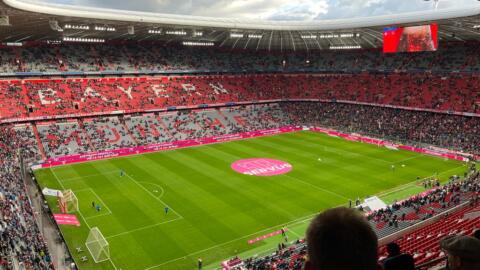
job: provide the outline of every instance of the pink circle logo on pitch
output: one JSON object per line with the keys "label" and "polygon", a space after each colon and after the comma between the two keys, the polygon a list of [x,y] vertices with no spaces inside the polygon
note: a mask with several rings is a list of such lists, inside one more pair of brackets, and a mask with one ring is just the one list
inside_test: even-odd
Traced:
{"label": "pink circle logo on pitch", "polygon": [[240,173],[248,175],[263,176],[272,176],[276,175],[285,174],[292,170],[292,165],[284,161],[265,158],[252,158],[248,159],[244,159],[236,161],[232,163],[231,168],[236,171]]}

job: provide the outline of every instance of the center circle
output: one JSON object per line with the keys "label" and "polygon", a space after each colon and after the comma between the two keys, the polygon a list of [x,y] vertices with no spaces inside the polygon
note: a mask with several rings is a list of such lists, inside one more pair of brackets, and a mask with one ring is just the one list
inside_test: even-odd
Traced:
{"label": "center circle", "polygon": [[231,164],[231,168],[237,172],[248,175],[261,176],[271,176],[285,174],[292,170],[292,165],[286,162],[279,160],[264,158],[251,158],[249,159],[244,159],[235,161]]}

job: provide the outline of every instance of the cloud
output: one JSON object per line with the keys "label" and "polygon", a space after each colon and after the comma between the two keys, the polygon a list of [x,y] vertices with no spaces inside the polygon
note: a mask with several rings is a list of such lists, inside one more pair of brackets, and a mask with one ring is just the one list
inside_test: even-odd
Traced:
{"label": "cloud", "polygon": [[[344,18],[359,17],[374,16],[394,14],[409,12],[430,10],[434,10],[434,1],[414,0],[401,0],[403,1],[394,0],[328,0],[330,8],[328,13],[320,15],[315,19],[333,19]],[[440,0],[438,3],[438,9],[476,5],[480,3],[476,0]]]}
{"label": "cloud", "polygon": [[[76,5],[129,10],[188,15],[215,17],[242,18],[274,20],[297,20],[304,21],[324,19],[333,19],[359,17],[394,14],[399,13],[433,9],[434,5],[433,0],[428,2],[423,0],[302,0],[289,0],[124,0],[29,0],[40,2],[50,2]],[[477,0],[439,0],[438,9],[480,4]]]}
{"label": "cloud", "polygon": [[280,7],[273,12],[261,19],[278,20],[288,20],[307,21],[312,20],[328,13],[329,11],[329,5],[327,0],[320,1],[310,0],[291,2],[285,5]]}

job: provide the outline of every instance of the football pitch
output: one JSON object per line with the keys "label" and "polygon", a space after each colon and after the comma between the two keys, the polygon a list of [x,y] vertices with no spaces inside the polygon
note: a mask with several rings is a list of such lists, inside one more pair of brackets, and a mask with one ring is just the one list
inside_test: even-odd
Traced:
{"label": "football pitch", "polygon": [[[63,190],[71,188],[78,198],[79,210],[76,214],[82,225],[78,226],[59,225],[80,269],[155,270],[196,269],[198,257],[203,260],[204,269],[219,268],[221,260],[237,255],[250,256],[274,249],[283,238],[277,236],[251,244],[246,243],[252,239],[273,232],[284,226],[288,228],[289,239],[293,240],[302,237],[311,217],[325,209],[341,205],[347,206],[349,199],[364,198],[370,195],[378,195],[390,202],[396,196],[407,196],[424,189],[416,184],[417,177],[424,178],[437,174],[443,181],[453,174],[462,175],[466,168],[463,163],[405,151],[399,151],[362,143],[348,141],[318,133],[304,131],[231,142],[70,165],[35,171],[36,177],[41,187]],[[255,176],[242,174],[232,170],[231,164],[240,159],[266,158],[284,161],[292,165],[292,170],[285,174],[273,176]],[[95,264],[84,244],[92,227],[98,227],[110,245],[111,260]],[[56,198],[47,197],[53,213],[59,213]],[[93,201],[101,206],[100,212],[91,206]],[[88,262],[81,262],[81,256],[88,256]],[[77,254],[76,247],[81,247],[84,251]],[[125,170],[125,175],[120,175],[121,170]]]}

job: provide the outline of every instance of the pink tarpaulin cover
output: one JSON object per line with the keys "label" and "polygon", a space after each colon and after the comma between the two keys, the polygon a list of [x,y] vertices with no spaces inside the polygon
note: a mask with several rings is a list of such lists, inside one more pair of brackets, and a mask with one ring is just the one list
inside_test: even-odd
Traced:
{"label": "pink tarpaulin cover", "polygon": [[80,222],[79,221],[75,215],[65,214],[53,214],[54,218],[58,225],[69,225],[80,226]]}

